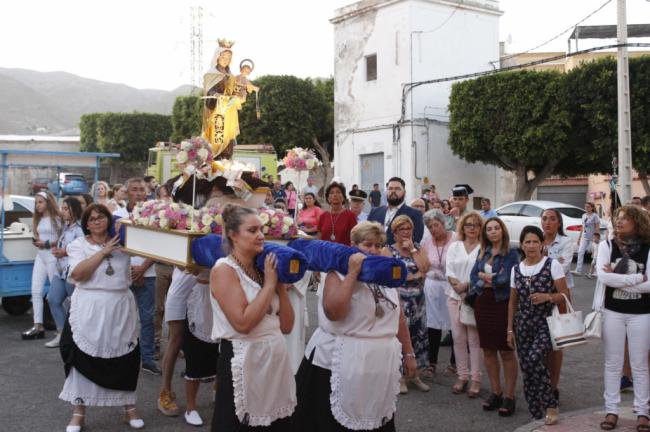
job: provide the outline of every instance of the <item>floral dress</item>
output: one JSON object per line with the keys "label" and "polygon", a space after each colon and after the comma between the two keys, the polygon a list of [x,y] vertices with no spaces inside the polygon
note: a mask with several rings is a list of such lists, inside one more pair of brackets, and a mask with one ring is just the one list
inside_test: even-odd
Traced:
{"label": "floral dress", "polygon": [[557,401],[552,390],[549,371],[546,364],[546,359],[552,348],[551,339],[546,319],[552,312],[554,304],[547,302],[536,305],[531,304],[530,295],[534,293],[551,293],[555,291],[551,270],[552,259],[548,258],[538,273],[531,276],[524,276],[520,270],[520,265],[514,267],[514,283],[518,296],[518,307],[514,319],[514,326],[517,352],[523,377],[523,388],[529,411],[535,419],[542,419],[547,408],[557,407]]}
{"label": "floral dress", "polygon": [[[424,289],[424,278],[411,280],[406,282],[404,287],[399,287],[401,303],[410,333],[411,340],[416,358],[418,368],[425,368],[428,364],[428,336],[426,322],[426,314]],[[412,256],[404,257],[393,245],[389,245],[389,250],[393,256],[405,263],[407,270],[409,274],[414,274],[418,272],[417,264]],[[420,249],[419,244],[415,244],[415,249]]]}

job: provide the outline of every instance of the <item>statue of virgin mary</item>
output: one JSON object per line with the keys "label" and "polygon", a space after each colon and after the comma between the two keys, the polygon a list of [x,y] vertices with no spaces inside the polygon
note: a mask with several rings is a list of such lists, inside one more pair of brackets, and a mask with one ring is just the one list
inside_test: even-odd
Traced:
{"label": "statue of virgin mary", "polygon": [[236,95],[236,77],[230,73],[230,65],[232,58],[232,46],[235,42],[219,39],[219,45],[214,54],[208,70],[204,76],[204,104],[202,132],[203,137],[210,143],[215,159],[231,159],[239,130],[238,111],[241,107],[241,100]]}

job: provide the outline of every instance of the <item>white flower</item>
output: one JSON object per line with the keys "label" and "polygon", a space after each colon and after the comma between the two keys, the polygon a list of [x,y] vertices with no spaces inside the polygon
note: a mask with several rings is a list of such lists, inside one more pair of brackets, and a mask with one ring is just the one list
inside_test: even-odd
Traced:
{"label": "white flower", "polygon": [[184,173],[189,176],[193,175],[195,173],[196,169],[194,165],[189,165],[184,169]]}
{"label": "white flower", "polygon": [[283,218],[283,224],[288,226],[293,225],[294,221],[291,217],[286,216],[286,217]]}
{"label": "white flower", "polygon": [[198,155],[202,161],[205,161],[208,157],[209,153],[207,149],[203,148],[202,147],[199,151],[198,149]]}
{"label": "white flower", "polygon": [[270,219],[268,214],[264,212],[259,214],[259,217],[263,225],[267,225]]}
{"label": "white flower", "polygon": [[289,226],[287,225],[283,225],[281,230],[282,234],[284,234],[288,233],[289,229]]}
{"label": "white flower", "polygon": [[310,159],[306,161],[306,165],[309,170],[313,169],[316,165],[316,160],[314,159]]}
{"label": "white flower", "polygon": [[268,226],[264,226],[262,230],[264,234],[268,234],[269,228]]}
{"label": "white flower", "polygon": [[137,219],[137,224],[143,225],[147,225],[149,220],[147,217],[141,217]]}
{"label": "white flower", "polygon": [[165,217],[165,212],[164,210],[160,210],[158,213],[158,217],[161,219]]}
{"label": "white flower", "polygon": [[169,226],[169,219],[165,218],[166,217],[161,217],[159,221],[160,225],[160,228],[168,228]]}
{"label": "white flower", "polygon": [[186,151],[182,150],[176,156],[176,158],[177,162],[182,163],[183,163],[187,162],[188,158],[188,154]]}
{"label": "white flower", "polygon": [[148,225],[153,225],[158,217],[156,216],[158,215],[151,215],[149,218]]}
{"label": "white flower", "polygon": [[212,224],[213,218],[208,214],[204,214],[201,220],[202,224],[206,226],[208,226]]}
{"label": "white flower", "polygon": [[181,208],[180,204],[176,203],[172,203],[170,206],[170,208],[174,211],[179,211]]}
{"label": "white flower", "polygon": [[183,150],[189,150],[192,148],[192,144],[190,141],[186,140],[185,140],[181,142],[180,147]]}
{"label": "white flower", "polygon": [[199,226],[197,222],[192,222],[190,230],[193,232],[200,232]]}
{"label": "white flower", "polygon": [[219,225],[223,225],[223,219],[221,214],[217,214],[214,219],[217,224]]}
{"label": "white flower", "polygon": [[209,225],[207,225],[203,227],[202,232],[206,234],[211,232],[211,229]]}
{"label": "white flower", "polygon": [[271,223],[274,225],[278,223],[279,220],[278,217],[273,216],[271,219]]}

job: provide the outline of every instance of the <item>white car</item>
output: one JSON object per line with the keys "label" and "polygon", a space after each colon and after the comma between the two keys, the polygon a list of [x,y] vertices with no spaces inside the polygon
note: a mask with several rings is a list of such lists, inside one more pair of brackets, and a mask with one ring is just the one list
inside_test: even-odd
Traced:
{"label": "white car", "polygon": [[582,216],[585,212],[585,210],[572,205],[563,203],[550,201],[531,200],[529,201],[520,201],[507,204],[496,209],[497,214],[507,227],[509,234],[510,242],[513,247],[518,247],[520,234],[523,228],[527,225],[532,225],[541,228],[541,216],[544,210],[551,208],[557,209],[562,215],[564,233],[576,243],[580,234],[582,223]]}

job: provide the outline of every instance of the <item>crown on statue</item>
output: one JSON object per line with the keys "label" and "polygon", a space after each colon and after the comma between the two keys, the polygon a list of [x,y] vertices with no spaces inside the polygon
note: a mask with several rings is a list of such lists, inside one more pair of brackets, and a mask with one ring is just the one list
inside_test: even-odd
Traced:
{"label": "crown on statue", "polygon": [[227,49],[231,49],[235,42],[236,41],[232,41],[225,39],[218,39],[219,47]]}

